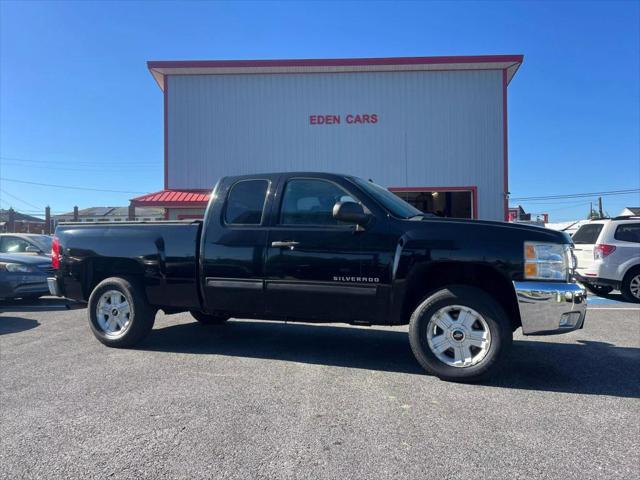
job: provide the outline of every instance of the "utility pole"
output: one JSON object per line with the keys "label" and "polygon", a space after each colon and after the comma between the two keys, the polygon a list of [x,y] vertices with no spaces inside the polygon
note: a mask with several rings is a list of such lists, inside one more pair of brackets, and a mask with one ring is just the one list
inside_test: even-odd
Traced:
{"label": "utility pole", "polygon": [[593,202],[590,202],[590,206],[589,213],[587,218],[590,220],[593,218]]}
{"label": "utility pole", "polygon": [[599,218],[604,218],[602,203],[602,197],[598,197],[598,206]]}
{"label": "utility pole", "polygon": [[11,207],[9,208],[8,217],[8,233],[16,233],[15,230],[15,213],[14,209]]}
{"label": "utility pole", "polygon": [[52,233],[51,228],[51,213],[50,206],[46,206],[45,211],[45,234],[50,234]]}

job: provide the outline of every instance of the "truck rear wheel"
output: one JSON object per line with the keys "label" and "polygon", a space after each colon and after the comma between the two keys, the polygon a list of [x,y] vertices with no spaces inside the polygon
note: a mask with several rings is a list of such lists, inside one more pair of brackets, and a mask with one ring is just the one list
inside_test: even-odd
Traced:
{"label": "truck rear wheel", "polygon": [[464,382],[472,382],[482,380],[496,372],[512,343],[512,330],[510,321],[499,304],[480,289],[461,285],[454,285],[442,289],[430,295],[419,304],[411,317],[409,331],[410,344],[415,357],[424,369],[444,380]]}
{"label": "truck rear wheel", "polygon": [[137,286],[129,280],[117,277],[112,277],[104,280],[95,287],[89,298],[88,309],[89,322],[92,332],[99,341],[108,346],[117,348],[133,346],[139,342],[149,333],[153,326],[156,312],[147,302],[143,294]]}
{"label": "truck rear wheel", "polygon": [[217,325],[224,324],[229,318],[228,316],[212,315],[199,311],[190,311],[191,315],[200,323],[204,325]]}

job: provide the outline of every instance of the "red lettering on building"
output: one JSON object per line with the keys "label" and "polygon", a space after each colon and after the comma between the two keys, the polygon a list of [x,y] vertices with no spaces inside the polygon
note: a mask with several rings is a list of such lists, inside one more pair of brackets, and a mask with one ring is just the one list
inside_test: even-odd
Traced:
{"label": "red lettering on building", "polygon": [[309,123],[312,125],[333,125],[341,123],[341,119],[340,115],[309,115]]}
{"label": "red lettering on building", "polygon": [[[345,117],[346,124],[376,124],[379,120],[379,114],[347,114]],[[329,114],[324,115],[309,115],[309,125],[337,125],[341,124],[341,115]]]}

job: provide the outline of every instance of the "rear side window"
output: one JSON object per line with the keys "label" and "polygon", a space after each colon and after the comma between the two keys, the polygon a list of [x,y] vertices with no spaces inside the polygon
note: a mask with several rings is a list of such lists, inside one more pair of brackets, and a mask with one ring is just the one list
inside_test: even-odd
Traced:
{"label": "rear side window", "polygon": [[262,217],[269,185],[268,180],[244,180],[238,182],[232,186],[228,195],[225,213],[225,222],[228,224],[245,225],[260,225],[262,222]]}
{"label": "rear side window", "polygon": [[628,242],[640,243],[640,223],[633,223],[627,224],[619,225],[616,229],[614,237],[617,240]]}
{"label": "rear side window", "polygon": [[585,224],[579,228],[572,238],[573,244],[596,244],[601,231],[603,227],[603,224]]}

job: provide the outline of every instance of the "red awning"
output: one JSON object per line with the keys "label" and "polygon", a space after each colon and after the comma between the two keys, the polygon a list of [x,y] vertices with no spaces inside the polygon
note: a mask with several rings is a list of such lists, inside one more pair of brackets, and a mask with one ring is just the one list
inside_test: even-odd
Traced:
{"label": "red awning", "polygon": [[164,190],[155,193],[151,193],[134,198],[130,200],[132,206],[139,207],[154,207],[177,208],[206,208],[211,192],[203,190]]}

